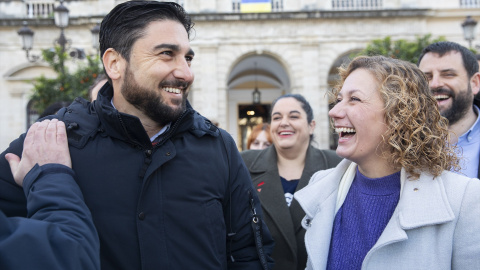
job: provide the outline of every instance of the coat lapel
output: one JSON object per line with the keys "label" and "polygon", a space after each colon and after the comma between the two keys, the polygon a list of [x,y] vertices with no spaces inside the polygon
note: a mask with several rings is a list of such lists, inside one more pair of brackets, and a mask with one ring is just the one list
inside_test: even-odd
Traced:
{"label": "coat lapel", "polygon": [[296,241],[294,232],[294,228],[291,215],[285,199],[283,187],[281,182],[276,163],[277,163],[276,152],[274,147],[270,147],[263,151],[258,156],[252,163],[252,165],[249,169],[252,175],[252,182],[255,188],[257,189],[259,198],[261,202],[263,210],[271,217],[272,221],[277,227],[287,242],[293,253],[295,252],[296,246]]}
{"label": "coat lapel", "polygon": [[313,176],[308,186],[296,192],[294,196],[305,211],[306,215],[302,221],[302,224],[307,230],[305,237],[305,243],[308,255],[309,264],[315,269],[326,269],[330,244],[331,236],[335,214],[335,208],[337,197],[339,183],[345,170],[347,169],[351,162],[347,160],[343,160],[336,168],[320,171]]}
{"label": "coat lapel", "polygon": [[[377,250],[390,244],[408,239],[406,231],[424,226],[439,224],[451,221],[455,218],[446,194],[442,176],[433,179],[432,175],[423,172],[418,180],[404,180],[401,196],[397,207],[384,231],[374,246],[368,253],[362,265],[368,265],[368,261]],[[306,212],[306,216],[302,223],[307,229],[305,240],[310,262],[314,269],[325,269],[327,264],[332,228],[334,220],[336,199],[340,180],[351,161],[344,160],[334,169],[322,171],[316,174],[309,185],[295,194],[296,199]],[[401,174],[405,174],[404,169]]]}
{"label": "coat lapel", "polygon": [[[455,217],[447,197],[442,176],[438,176],[433,180],[433,176],[427,173],[422,173],[418,180],[404,180],[402,192],[398,205],[384,231],[374,246],[368,253],[365,258],[363,264],[364,266],[368,265],[369,260],[374,253],[379,249],[390,244],[408,239],[406,231],[426,226],[441,224],[452,221]],[[406,173],[402,168],[402,174]]]}
{"label": "coat lapel", "polygon": [[[306,156],[305,166],[301,177],[298,184],[296,191],[300,190],[307,186],[313,174],[318,171],[326,169],[327,165],[327,162],[324,156],[319,153],[321,152],[313,148],[313,146],[309,146]],[[292,216],[295,232],[296,232],[302,228],[301,222],[305,215],[305,213],[296,199],[294,199],[291,204],[290,208],[290,212]]]}

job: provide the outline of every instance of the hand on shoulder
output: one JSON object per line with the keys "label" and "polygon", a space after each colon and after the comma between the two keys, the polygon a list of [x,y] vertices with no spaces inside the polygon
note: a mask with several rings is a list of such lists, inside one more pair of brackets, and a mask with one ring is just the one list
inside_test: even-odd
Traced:
{"label": "hand on shoulder", "polygon": [[37,164],[40,166],[51,163],[61,164],[71,168],[71,162],[68,145],[68,141],[66,133],[65,124],[57,119],[35,122],[30,128],[25,138],[23,151],[21,158],[14,154],[10,153],[6,154],[5,157],[9,164],[16,183],[21,186],[23,185],[23,180],[27,173]]}

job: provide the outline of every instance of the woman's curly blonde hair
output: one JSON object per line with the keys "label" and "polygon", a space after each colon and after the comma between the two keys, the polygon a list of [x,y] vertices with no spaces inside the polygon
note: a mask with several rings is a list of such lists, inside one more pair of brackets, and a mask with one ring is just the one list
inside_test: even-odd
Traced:
{"label": "woman's curly blonde hair", "polygon": [[387,151],[383,152],[383,157],[387,159],[394,167],[398,169],[403,167],[414,179],[418,178],[421,171],[427,171],[437,177],[445,170],[459,170],[458,161],[455,151],[455,146],[449,144],[450,136],[447,119],[441,116],[434,98],[429,89],[428,81],[422,71],[412,64],[401,60],[389,58],[382,56],[358,56],[348,66],[339,68],[340,79],[336,85],[329,94],[335,100],[343,85],[346,78],[356,69],[365,69],[378,79],[380,96],[384,102],[385,122],[387,126],[387,130],[382,140],[389,146]]}

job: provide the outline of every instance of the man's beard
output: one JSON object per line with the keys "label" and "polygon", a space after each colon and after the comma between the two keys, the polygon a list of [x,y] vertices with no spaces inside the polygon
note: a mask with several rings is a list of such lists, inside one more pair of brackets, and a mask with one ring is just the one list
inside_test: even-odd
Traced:
{"label": "man's beard", "polygon": [[437,93],[442,94],[442,93],[450,95],[452,99],[452,103],[450,107],[440,112],[442,116],[448,119],[450,125],[454,124],[463,118],[468,112],[468,111],[472,109],[473,100],[472,89],[469,83],[466,91],[459,91],[456,95],[456,93],[449,89],[444,88],[440,88],[432,89],[433,94]]}
{"label": "man's beard", "polygon": [[[167,124],[173,122],[179,118],[186,108],[187,92],[188,83],[176,80],[174,81],[162,81],[157,89],[152,90],[142,87],[136,82],[133,74],[127,65],[121,91],[121,92],[127,102],[128,102],[161,126],[165,126]],[[182,98],[181,100],[171,100],[174,105],[182,105],[176,109],[175,109],[166,104],[160,92],[166,86],[183,89]]]}

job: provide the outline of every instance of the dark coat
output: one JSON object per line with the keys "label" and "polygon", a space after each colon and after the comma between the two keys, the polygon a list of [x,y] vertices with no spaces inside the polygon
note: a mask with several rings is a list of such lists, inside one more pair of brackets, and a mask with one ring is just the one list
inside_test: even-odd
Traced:
{"label": "dark coat", "polygon": [[[289,208],[287,205],[277,166],[277,154],[275,148],[272,146],[261,151],[257,150],[251,150],[243,152],[241,154],[251,175],[254,188],[256,188],[264,211],[265,221],[275,241],[274,251],[272,256],[275,262],[274,270],[296,270],[305,269],[307,258],[304,241],[305,230],[301,227],[301,220],[306,215],[298,203],[294,198]],[[299,190],[307,185],[312,175],[317,171],[335,167],[341,160],[334,151],[328,150],[320,150],[310,146],[307,151],[304,170],[297,186],[297,190]]]}
{"label": "dark coat", "polygon": [[[138,117],[118,112],[111,104],[114,89],[107,83],[101,90],[97,100],[91,104],[80,98],[67,108],[59,111],[55,117],[66,123],[73,168],[87,205],[90,209],[100,238],[101,265],[103,270],[136,269],[261,269],[254,240],[249,192],[253,192],[254,204],[261,213],[260,203],[253,189],[249,174],[231,137],[224,131],[217,128],[187,105],[187,110],[173,123],[160,142],[153,146]],[[2,153],[0,157],[0,208],[8,215],[25,215],[23,190],[11,188],[13,179]],[[272,254],[273,241],[265,225],[263,235],[266,255]],[[18,154],[22,152],[23,136],[11,144],[8,151]],[[227,239],[227,233],[234,236]]]}

